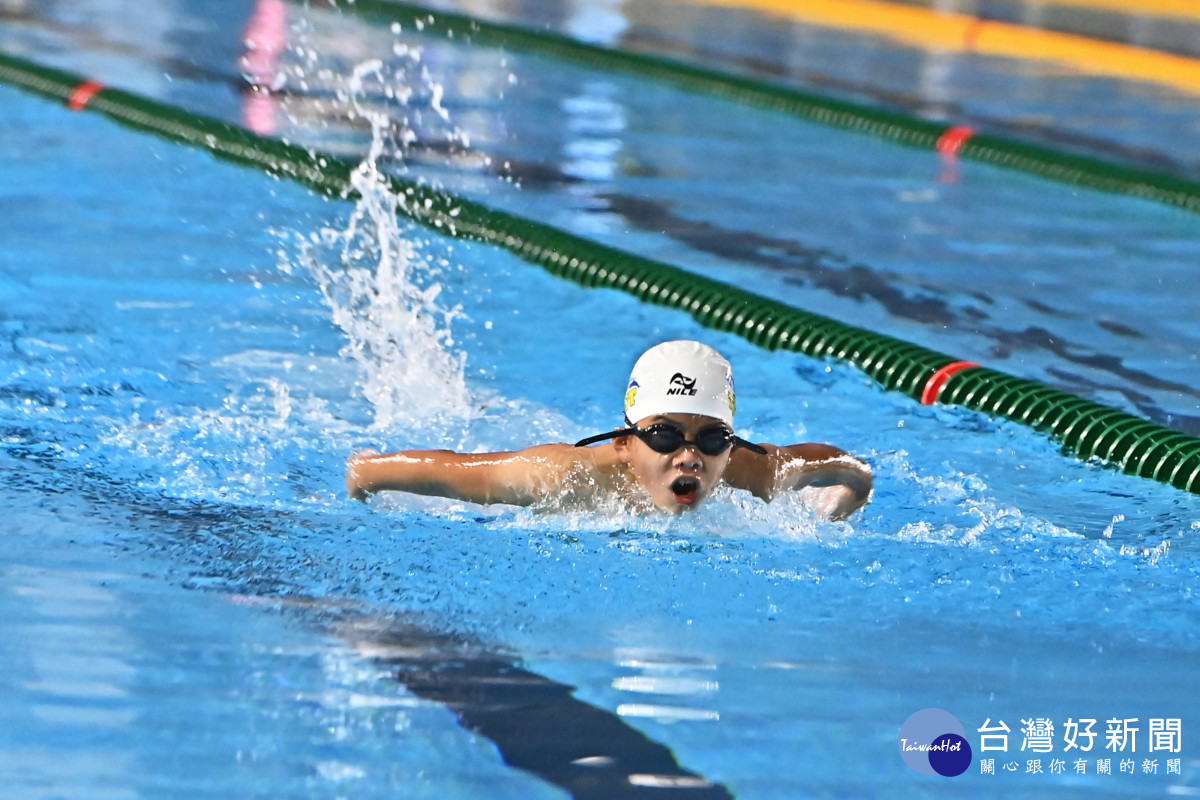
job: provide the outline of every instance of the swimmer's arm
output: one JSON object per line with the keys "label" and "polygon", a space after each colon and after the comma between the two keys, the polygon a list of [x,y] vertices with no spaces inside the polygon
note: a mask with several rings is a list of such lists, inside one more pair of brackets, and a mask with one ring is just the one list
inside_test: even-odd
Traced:
{"label": "swimmer's arm", "polygon": [[413,450],[382,454],[356,454],[347,462],[346,489],[350,497],[364,501],[369,494],[390,490],[445,497],[483,504],[496,503],[528,505],[538,501],[560,486],[573,461],[573,448],[564,444],[549,444],[512,452],[466,454],[445,450]]}
{"label": "swimmer's arm", "polygon": [[868,502],[873,483],[872,471],[866,463],[831,445],[815,443],[806,443],[787,446],[762,445],[769,452],[764,456],[742,449],[733,450],[724,480],[736,488],[748,491],[760,498],[769,501],[785,492],[813,487],[819,490],[816,509],[833,519],[844,519]]}

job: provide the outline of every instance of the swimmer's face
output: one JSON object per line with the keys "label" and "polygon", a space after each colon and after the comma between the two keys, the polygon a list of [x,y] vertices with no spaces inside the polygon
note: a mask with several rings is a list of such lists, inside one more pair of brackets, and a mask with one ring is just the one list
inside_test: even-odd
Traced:
{"label": "swimmer's face", "polygon": [[[677,513],[694,507],[718,485],[728,464],[732,447],[716,455],[705,454],[694,444],[683,443],[670,453],[658,453],[639,437],[631,435],[614,439],[614,446],[619,456],[628,464],[641,487],[647,492],[658,507]],[[657,425],[677,429],[687,441],[694,442],[703,432],[715,429],[728,430],[722,421],[713,417],[691,414],[666,414],[647,417],[636,422],[636,427],[645,430]]]}

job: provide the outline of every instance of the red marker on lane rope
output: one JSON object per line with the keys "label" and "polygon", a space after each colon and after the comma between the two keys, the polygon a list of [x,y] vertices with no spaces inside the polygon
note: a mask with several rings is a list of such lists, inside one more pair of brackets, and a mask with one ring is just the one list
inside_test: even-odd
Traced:
{"label": "red marker on lane rope", "polygon": [[68,108],[74,111],[82,110],[92,98],[100,91],[105,88],[99,81],[89,80],[80,84],[73,89],[66,102]]}
{"label": "red marker on lane rope", "polygon": [[944,131],[938,138],[936,144],[936,149],[939,154],[949,158],[957,157],[962,148],[969,139],[975,135],[975,131],[967,126],[952,126]]}
{"label": "red marker on lane rope", "polygon": [[941,390],[950,377],[960,371],[965,369],[980,366],[976,363],[968,361],[956,361],[948,364],[937,370],[928,380],[920,396],[920,403],[928,405],[936,402]]}

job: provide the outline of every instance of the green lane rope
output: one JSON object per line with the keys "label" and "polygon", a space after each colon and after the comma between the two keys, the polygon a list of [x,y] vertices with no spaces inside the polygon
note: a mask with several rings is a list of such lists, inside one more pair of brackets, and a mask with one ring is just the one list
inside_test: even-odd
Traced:
{"label": "green lane rope", "polygon": [[1031,174],[1052,181],[1159,202],[1195,212],[1200,211],[1200,182],[1153,171],[1128,167],[1085,156],[1060,152],[1046,147],[973,131],[969,127],[930,121],[895,111],[880,109],[711,70],[662,57],[597,46],[554,33],[491,22],[459,14],[388,0],[348,0],[345,8],[378,19],[401,24],[402,29],[458,41],[537,54],[611,72],[621,72],[665,83],[695,93],[703,93],[795,116],[811,122],[847,129],[917,148]]}
{"label": "green lane rope", "polygon": [[[1020,422],[1061,441],[1065,451],[1194,493],[1200,493],[1200,440],[1118,410],[887,336],[854,327],[658,262],[583,239],[575,235],[400,178],[390,178],[392,191],[401,199],[398,212],[445,235],[483,242],[506,250],[561,277],[587,287],[620,289],[650,303],[684,311],[705,326],[737,334],[766,349],[782,349],[853,364],[887,389],[902,392],[925,403],[947,403]],[[328,196],[353,197],[350,179],[355,163],[258,136],[237,126],[82,79],[70,74],[0,53],[0,81],[67,104],[69,108],[95,110],[117,122],[179,142],[204,148],[219,158],[257,167],[276,177],[292,179]]]}

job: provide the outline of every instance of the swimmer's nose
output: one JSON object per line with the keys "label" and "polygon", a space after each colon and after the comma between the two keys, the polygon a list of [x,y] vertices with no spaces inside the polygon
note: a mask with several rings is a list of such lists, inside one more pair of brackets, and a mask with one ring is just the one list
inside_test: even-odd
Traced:
{"label": "swimmer's nose", "polygon": [[698,449],[693,444],[686,444],[678,453],[675,459],[675,466],[679,468],[695,470],[701,468],[702,462]]}

